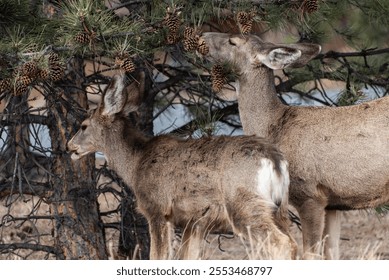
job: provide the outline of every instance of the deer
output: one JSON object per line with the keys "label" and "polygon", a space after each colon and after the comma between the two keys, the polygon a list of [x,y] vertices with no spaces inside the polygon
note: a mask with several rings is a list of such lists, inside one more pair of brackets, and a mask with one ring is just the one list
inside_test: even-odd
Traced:
{"label": "deer", "polygon": [[307,43],[285,44],[276,44],[264,41],[256,35],[248,35],[204,32],[201,38],[209,48],[206,58],[215,63],[230,62],[237,71],[236,90],[239,112],[244,134],[264,137],[278,146],[288,162],[290,175],[289,201],[298,213],[301,221],[303,240],[303,259],[315,258],[338,259],[341,224],[341,211],[372,208],[387,204],[389,199],[389,97],[351,106],[341,107],[307,106],[288,106],[281,101],[276,92],[273,70],[304,66],[322,50],[320,45]]}
{"label": "deer", "polygon": [[[254,243],[269,240],[271,245],[281,250],[287,259],[294,258],[297,248],[297,244],[289,233],[288,204],[288,193],[289,179],[288,164],[277,147],[265,139],[257,136],[213,136],[196,139],[192,138],[183,139],[170,135],[146,136],[128,120],[128,113],[137,111],[139,88],[133,86],[131,91],[124,90],[127,81],[124,74],[116,74],[102,94],[101,102],[88,118],[81,123],[81,127],[68,142],[67,147],[72,160],[78,160],[87,155],[98,151],[103,153],[109,167],[117,173],[133,190],[137,203],[137,209],[148,220],[150,237],[150,259],[197,259],[201,257],[200,243],[211,232],[231,232]],[[170,243],[175,229],[182,229],[180,249],[175,253]]]}

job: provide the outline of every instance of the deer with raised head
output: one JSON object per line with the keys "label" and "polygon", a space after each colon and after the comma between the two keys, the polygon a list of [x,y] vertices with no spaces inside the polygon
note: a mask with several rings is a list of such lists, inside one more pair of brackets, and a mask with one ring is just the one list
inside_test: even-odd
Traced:
{"label": "deer with raised head", "polygon": [[[82,122],[80,129],[68,143],[68,150],[72,153],[71,158],[76,160],[88,154],[98,151],[103,152],[110,167],[133,189],[139,210],[148,220],[151,240],[150,259],[169,259],[174,258],[195,259],[200,257],[200,251],[198,247],[209,232],[232,232],[259,243],[267,238],[271,244],[285,251],[285,258],[294,257],[297,246],[289,234],[288,221],[288,194],[289,176],[287,163],[277,148],[264,139],[255,136],[221,137],[206,137],[199,139],[181,139],[171,136],[164,135],[153,137],[147,137],[134,127],[126,117],[128,113],[137,109],[136,96],[140,92],[135,90],[126,94],[124,76],[116,75],[103,94],[101,103],[91,116]],[[181,248],[175,256],[170,246],[173,228],[183,229]]]}
{"label": "deer with raised head", "polygon": [[313,44],[274,44],[265,42],[255,35],[233,35],[209,32],[203,34],[202,38],[209,47],[208,59],[215,62],[228,61],[234,65],[238,71],[237,86],[238,105],[240,117],[245,134],[261,136],[278,145],[289,163],[290,179],[290,202],[298,211],[302,226],[304,258],[316,257],[322,250],[321,246],[324,242],[324,254],[327,259],[339,259],[340,219],[340,210],[364,209],[375,207],[389,203],[389,97],[353,106],[343,107],[301,107],[284,105],[277,96],[274,83],[273,69],[280,69],[303,66],[320,52],[320,46]]}

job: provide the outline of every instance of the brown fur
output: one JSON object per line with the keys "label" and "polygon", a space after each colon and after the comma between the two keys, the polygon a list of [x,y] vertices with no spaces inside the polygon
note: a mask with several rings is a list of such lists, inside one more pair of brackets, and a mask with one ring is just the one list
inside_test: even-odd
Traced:
{"label": "brown fur", "polygon": [[[104,94],[103,102],[90,118],[83,122],[81,130],[69,141],[68,148],[74,152],[72,158],[77,159],[91,152],[102,151],[107,158],[109,166],[117,172],[127,184],[132,187],[136,197],[139,211],[145,216],[149,223],[151,239],[151,259],[186,258],[199,258],[199,243],[211,231],[225,232],[233,230],[237,234],[248,237],[247,226],[256,243],[269,236],[273,244],[289,252],[290,257],[294,255],[296,246],[289,234],[287,214],[288,197],[287,186],[280,201],[270,201],[263,197],[257,189],[257,178],[258,170],[269,166],[261,166],[261,159],[267,159],[272,162],[274,170],[270,170],[284,183],[289,181],[284,158],[277,148],[262,138],[251,136],[227,137],[223,136],[184,140],[169,136],[146,137],[133,127],[130,121],[119,114],[126,111],[125,107],[133,104],[124,104],[129,100],[134,100],[117,91],[117,83],[123,82],[116,76],[113,83]],[[172,228],[177,227],[183,229],[182,247],[177,256],[172,256],[170,248]]]}
{"label": "brown fur", "polygon": [[273,70],[289,66],[302,66],[321,50],[317,45],[288,45],[288,50],[302,51],[302,55],[293,63],[284,65],[275,63],[271,65],[266,59],[270,51],[277,48],[282,49],[286,45],[276,45],[264,42],[256,36],[241,36],[216,33],[205,33],[203,37],[210,49],[209,57],[216,61],[229,59],[241,72],[239,77],[238,96],[239,110],[245,134],[254,134],[265,137],[279,145],[290,165],[291,184],[290,191],[290,201],[298,211],[302,222],[305,257],[309,257],[310,253],[318,254],[320,249],[318,245],[325,236],[329,235],[326,241],[325,253],[327,258],[337,258],[340,229],[339,215],[335,210],[363,209],[380,206],[389,203],[389,97],[358,105],[346,107],[290,107],[282,104],[275,93]]}

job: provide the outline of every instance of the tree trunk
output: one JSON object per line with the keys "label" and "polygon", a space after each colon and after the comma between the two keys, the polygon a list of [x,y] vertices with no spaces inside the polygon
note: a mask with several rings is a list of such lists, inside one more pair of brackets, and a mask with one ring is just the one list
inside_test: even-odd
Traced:
{"label": "tree trunk", "polygon": [[54,159],[52,169],[53,176],[51,181],[54,187],[54,191],[51,211],[56,218],[55,233],[56,246],[61,249],[66,259],[107,259],[103,225],[100,218],[96,192],[95,193],[96,182],[94,173],[95,167],[94,155],[88,156],[76,162],[72,161],[66,150],[66,144],[79,127],[81,119],[75,113],[78,108],[70,106],[72,100],[78,103],[82,108],[87,109],[87,102],[86,93],[81,90],[83,78],[76,73],[83,73],[82,59],[73,59],[69,68],[72,70],[67,82],[73,86],[68,89],[78,89],[62,97],[58,92],[50,92],[47,96],[49,108],[49,127]]}

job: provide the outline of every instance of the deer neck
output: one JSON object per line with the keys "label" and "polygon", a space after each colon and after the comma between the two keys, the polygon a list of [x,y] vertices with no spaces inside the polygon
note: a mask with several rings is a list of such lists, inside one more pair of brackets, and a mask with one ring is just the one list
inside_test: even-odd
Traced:
{"label": "deer neck", "polygon": [[111,129],[106,136],[106,143],[104,153],[108,163],[108,166],[113,170],[129,185],[134,188],[136,188],[135,179],[138,162],[141,156],[143,149],[148,141],[148,138],[138,131],[125,123],[121,124],[123,125]]}
{"label": "deer neck", "polygon": [[249,135],[253,135],[255,134],[262,137],[271,138],[270,131],[271,126],[276,124],[277,120],[281,117],[286,107],[277,96],[274,83],[274,76],[273,71],[265,67],[259,67],[247,72],[242,73],[239,79],[239,83],[237,91],[238,95],[238,104],[240,117],[245,134]]}

